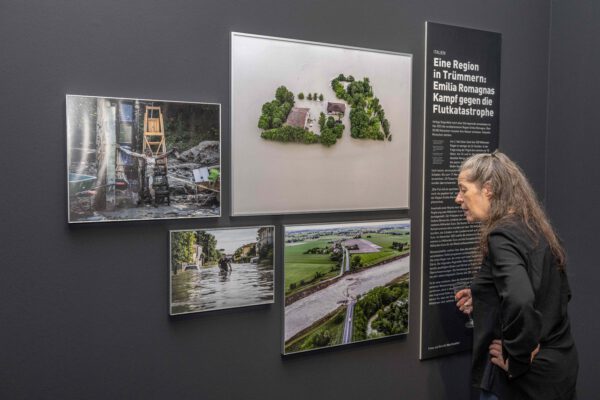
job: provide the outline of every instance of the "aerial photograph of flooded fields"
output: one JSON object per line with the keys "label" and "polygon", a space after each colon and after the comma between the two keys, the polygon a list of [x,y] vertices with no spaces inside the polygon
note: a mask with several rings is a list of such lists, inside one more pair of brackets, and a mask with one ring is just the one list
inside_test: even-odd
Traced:
{"label": "aerial photograph of flooded fields", "polygon": [[409,274],[411,240],[409,219],[391,221],[361,222],[334,224],[296,225],[285,226],[284,269],[284,293],[285,297],[283,354],[288,354],[392,336],[408,334]]}
{"label": "aerial photograph of flooded fields", "polygon": [[367,210],[408,209],[410,165],[412,55],[279,38],[259,36],[234,32],[231,39],[231,213],[236,216]]}

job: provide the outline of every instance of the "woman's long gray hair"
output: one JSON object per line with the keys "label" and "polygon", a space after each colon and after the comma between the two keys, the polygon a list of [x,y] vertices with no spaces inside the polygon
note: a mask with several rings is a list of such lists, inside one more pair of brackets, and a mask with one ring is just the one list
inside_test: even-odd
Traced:
{"label": "woman's long gray hair", "polygon": [[465,171],[469,182],[475,183],[481,189],[485,183],[489,185],[492,193],[489,218],[482,223],[480,247],[482,256],[486,255],[488,250],[487,245],[488,237],[491,231],[500,224],[506,221],[509,216],[516,216],[526,225],[533,237],[539,237],[540,233],[547,241],[560,269],[564,269],[566,261],[565,252],[540,203],[532,187],[519,166],[498,150],[490,154],[476,154],[465,160],[460,167],[460,172]]}

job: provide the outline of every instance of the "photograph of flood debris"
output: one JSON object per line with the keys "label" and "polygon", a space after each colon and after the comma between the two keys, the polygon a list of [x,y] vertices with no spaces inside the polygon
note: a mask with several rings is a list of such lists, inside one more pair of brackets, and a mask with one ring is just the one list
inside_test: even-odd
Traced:
{"label": "photograph of flood debris", "polygon": [[284,336],[283,353],[288,354],[376,339],[408,333],[409,289],[409,270],[411,246],[410,221],[406,220],[346,223],[341,224],[295,225],[285,227],[284,268]]}
{"label": "photograph of flood debris", "polygon": [[171,257],[170,268],[170,314],[175,315],[272,303],[274,298],[274,226],[262,226],[260,227],[204,230],[187,230],[171,231],[170,238]]}
{"label": "photograph of flood debris", "polygon": [[211,217],[220,217],[220,191],[221,185],[220,104],[214,104],[66,95],[67,125],[68,211],[70,223]]}

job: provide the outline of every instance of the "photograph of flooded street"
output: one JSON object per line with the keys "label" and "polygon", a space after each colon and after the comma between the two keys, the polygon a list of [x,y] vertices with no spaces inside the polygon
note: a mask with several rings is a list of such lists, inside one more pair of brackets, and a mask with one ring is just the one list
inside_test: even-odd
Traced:
{"label": "photograph of flooded street", "polygon": [[375,339],[408,333],[409,277],[411,239],[410,220],[363,222],[335,224],[295,225],[285,226],[284,269],[284,293],[285,297],[283,353],[287,354]]}
{"label": "photograph of flooded street", "polygon": [[261,227],[203,230],[179,230],[170,232],[170,315],[175,315],[264,304],[273,303],[274,293],[274,226],[263,226]]}

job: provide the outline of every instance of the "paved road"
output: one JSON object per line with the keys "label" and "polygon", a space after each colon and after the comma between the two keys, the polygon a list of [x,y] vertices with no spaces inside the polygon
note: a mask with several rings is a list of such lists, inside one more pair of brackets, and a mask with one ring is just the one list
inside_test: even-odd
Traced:
{"label": "paved road", "polygon": [[351,342],[352,336],[352,329],[353,325],[352,320],[354,308],[355,302],[356,304],[356,299],[350,297],[348,303],[345,320],[344,325],[344,329],[342,341],[342,344],[347,344]]}
{"label": "paved road", "polygon": [[346,275],[337,282],[323,289],[297,301],[285,307],[285,331],[284,336],[286,341],[300,331],[308,327],[321,318],[347,302],[348,297],[354,298],[378,286],[382,286],[399,277],[409,272],[410,257],[405,257],[380,266],[371,268],[355,274]]}

